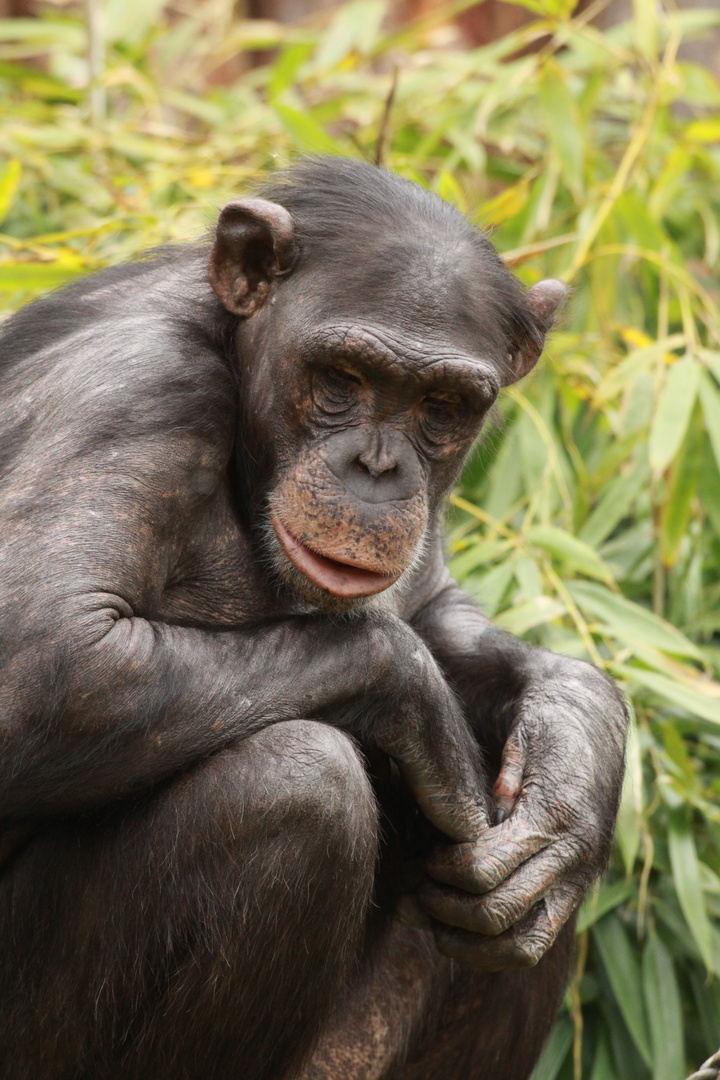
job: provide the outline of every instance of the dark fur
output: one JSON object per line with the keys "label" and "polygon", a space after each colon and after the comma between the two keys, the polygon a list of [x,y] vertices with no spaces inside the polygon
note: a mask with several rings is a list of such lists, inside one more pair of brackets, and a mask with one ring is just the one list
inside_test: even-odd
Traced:
{"label": "dark fur", "polygon": [[[226,311],[207,282],[208,245],[168,249],[71,286],[31,305],[7,322],[0,337],[0,738],[0,1074],[4,1080],[278,1080],[286,1078],[522,1080],[531,1070],[551,1024],[566,977],[572,932],[547,931],[535,919],[568,886],[560,911],[566,920],[607,857],[622,776],[623,708],[610,682],[587,665],[545,654],[493,629],[444,572],[437,516],[467,447],[434,456],[413,436],[426,487],[427,530],[412,568],[380,604],[349,604],[337,615],[287,585],[268,535],[267,506],[279,473],[307,443],[308,404],[289,412],[304,354],[328,320],[362,326],[416,378],[459,356],[496,384],[509,380],[513,351],[540,343],[546,328],[491,248],[455,211],[414,185],[365,165],[333,160],[301,164],[262,193],[290,210],[297,230],[293,265],[270,282],[270,301],[245,323]],[[531,884],[508,885],[518,928],[501,934],[492,892],[480,904],[491,931],[452,931],[437,917],[430,933],[392,920],[398,898],[425,881],[423,865],[440,834],[425,821],[389,758],[417,766],[416,788],[448,793],[437,820],[458,840],[487,803],[478,746],[495,773],[508,735],[521,731],[536,811],[559,866],[547,899],[534,904]],[[505,835],[501,827],[479,838],[494,867]]]}

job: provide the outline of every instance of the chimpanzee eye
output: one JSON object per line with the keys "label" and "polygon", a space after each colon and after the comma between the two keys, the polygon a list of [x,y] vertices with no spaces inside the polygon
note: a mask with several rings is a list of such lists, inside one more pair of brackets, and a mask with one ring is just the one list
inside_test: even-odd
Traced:
{"label": "chimpanzee eye", "polygon": [[458,394],[448,392],[429,394],[422,401],[422,423],[423,433],[432,444],[441,445],[457,439],[464,424],[465,417],[462,400]]}
{"label": "chimpanzee eye", "polygon": [[324,412],[335,414],[347,411],[355,400],[357,389],[361,384],[360,378],[352,372],[344,368],[335,366],[322,369],[313,381],[315,401]]}

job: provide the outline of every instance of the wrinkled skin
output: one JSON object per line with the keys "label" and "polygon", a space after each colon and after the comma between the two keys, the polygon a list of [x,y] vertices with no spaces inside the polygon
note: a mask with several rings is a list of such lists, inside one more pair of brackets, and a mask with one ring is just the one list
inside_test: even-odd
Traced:
{"label": "wrinkled skin", "polygon": [[556,282],[541,282],[524,296],[484,241],[437,199],[365,166],[334,162],[305,165],[270,199],[233,202],[223,211],[212,247],[175,250],[95,277],[23,311],[5,328],[0,365],[0,740],[0,941],[0,1052],[7,1080],[281,1077],[521,1080],[531,1072],[567,978],[573,912],[607,859],[621,785],[625,713],[611,682],[589,665],[531,648],[491,626],[443,568],[439,521],[442,503],[499,390],[532,368],[565,290]]}

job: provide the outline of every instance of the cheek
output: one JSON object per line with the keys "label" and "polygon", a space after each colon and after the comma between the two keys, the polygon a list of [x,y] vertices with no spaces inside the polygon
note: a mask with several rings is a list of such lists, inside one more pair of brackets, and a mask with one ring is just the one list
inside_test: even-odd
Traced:
{"label": "cheek", "polygon": [[283,474],[270,499],[271,508],[294,537],[317,553],[336,560],[362,563],[365,568],[386,574],[403,572],[416,555],[427,525],[427,501],[424,487],[413,498],[397,503],[365,503],[351,495],[328,469],[321,457],[313,454],[304,454],[292,469]]}

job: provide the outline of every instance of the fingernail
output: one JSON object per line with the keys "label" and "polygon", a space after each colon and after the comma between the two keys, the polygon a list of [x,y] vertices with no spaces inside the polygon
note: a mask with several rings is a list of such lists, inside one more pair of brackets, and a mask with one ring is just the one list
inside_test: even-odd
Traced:
{"label": "fingernail", "polygon": [[498,825],[502,824],[507,818],[508,814],[505,809],[501,807],[496,807],[495,822]]}

